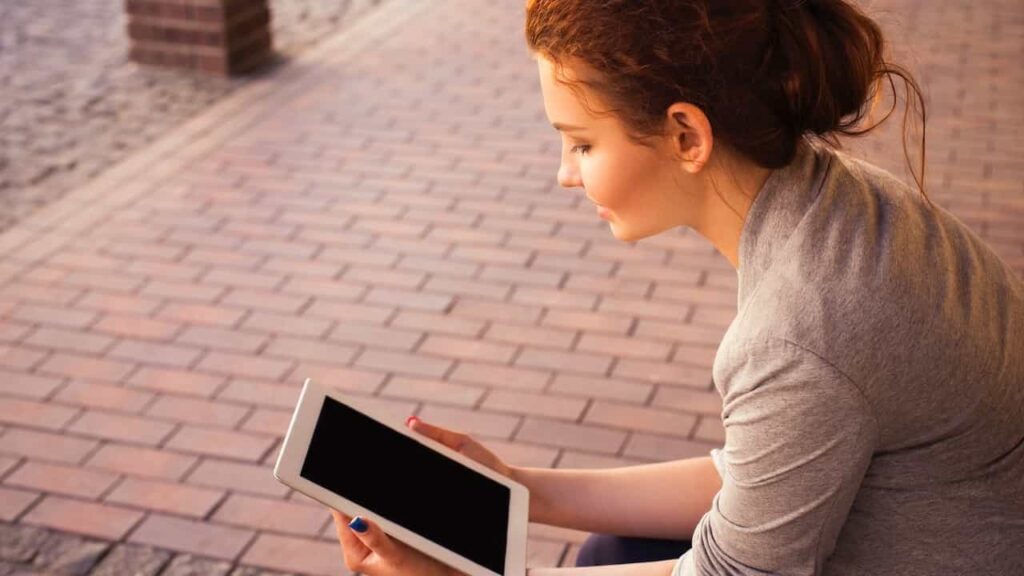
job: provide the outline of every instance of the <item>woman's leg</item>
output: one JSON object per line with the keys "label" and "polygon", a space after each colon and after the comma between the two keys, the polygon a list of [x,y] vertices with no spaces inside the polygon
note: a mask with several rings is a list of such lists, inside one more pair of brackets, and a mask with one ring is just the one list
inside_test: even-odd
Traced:
{"label": "woman's leg", "polygon": [[593,534],[584,542],[577,556],[576,566],[596,566],[658,561],[678,558],[691,548],[691,541],[685,541],[625,537],[603,534]]}

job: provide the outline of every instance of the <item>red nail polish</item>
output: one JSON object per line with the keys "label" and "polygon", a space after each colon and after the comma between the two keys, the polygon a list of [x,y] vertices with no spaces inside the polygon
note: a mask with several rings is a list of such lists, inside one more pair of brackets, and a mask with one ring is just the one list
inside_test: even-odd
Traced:
{"label": "red nail polish", "polygon": [[419,420],[416,416],[409,416],[406,421],[406,426],[411,428],[413,423]]}

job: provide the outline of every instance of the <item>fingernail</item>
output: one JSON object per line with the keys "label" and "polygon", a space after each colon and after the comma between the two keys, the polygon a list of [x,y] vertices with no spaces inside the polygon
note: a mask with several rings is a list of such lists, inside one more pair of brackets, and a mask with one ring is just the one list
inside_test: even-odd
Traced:
{"label": "fingernail", "polygon": [[406,425],[411,428],[413,424],[413,423],[419,421],[419,419],[415,416],[409,416],[406,421]]}
{"label": "fingernail", "polygon": [[361,533],[365,533],[369,527],[366,523],[361,517],[357,516],[349,523],[349,527],[357,532]]}

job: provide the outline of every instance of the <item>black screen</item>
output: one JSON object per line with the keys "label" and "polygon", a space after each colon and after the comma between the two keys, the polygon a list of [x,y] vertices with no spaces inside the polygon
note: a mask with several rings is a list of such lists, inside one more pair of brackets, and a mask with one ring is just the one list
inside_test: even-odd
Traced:
{"label": "black screen", "polygon": [[503,574],[509,516],[510,489],[368,417],[326,396],[301,471],[301,476],[499,574]]}

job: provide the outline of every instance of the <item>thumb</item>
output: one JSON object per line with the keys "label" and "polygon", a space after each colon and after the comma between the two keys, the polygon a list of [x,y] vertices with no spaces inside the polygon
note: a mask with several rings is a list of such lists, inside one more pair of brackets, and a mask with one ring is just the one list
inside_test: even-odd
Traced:
{"label": "thumb", "polygon": [[370,521],[365,518],[357,515],[348,525],[349,528],[364,545],[380,557],[386,559],[393,558],[396,550],[394,541],[375,523]]}
{"label": "thumb", "polygon": [[414,416],[407,419],[407,425],[414,431],[439,442],[457,451],[461,450],[465,444],[467,439],[466,435],[448,430],[425,422]]}

